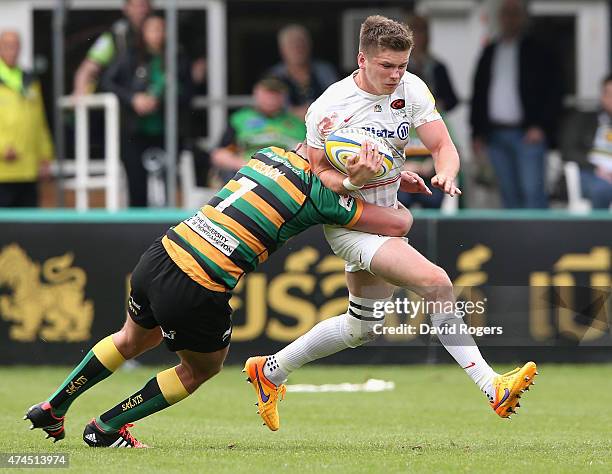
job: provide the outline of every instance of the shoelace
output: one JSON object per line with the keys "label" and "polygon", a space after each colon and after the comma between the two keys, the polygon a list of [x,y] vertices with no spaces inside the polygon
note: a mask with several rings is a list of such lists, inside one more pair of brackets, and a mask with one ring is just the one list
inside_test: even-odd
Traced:
{"label": "shoelace", "polygon": [[138,440],[134,438],[132,434],[128,431],[128,428],[130,428],[134,426],[134,424],[128,423],[121,427],[121,428],[118,433],[131,443],[132,445],[137,446],[141,444]]}

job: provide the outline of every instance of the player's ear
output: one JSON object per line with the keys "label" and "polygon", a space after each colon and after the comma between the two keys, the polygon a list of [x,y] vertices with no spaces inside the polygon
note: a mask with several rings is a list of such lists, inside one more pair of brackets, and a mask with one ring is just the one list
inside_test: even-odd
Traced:
{"label": "player's ear", "polygon": [[359,52],[357,58],[358,65],[359,69],[364,69],[365,67],[366,57],[364,52],[360,51]]}

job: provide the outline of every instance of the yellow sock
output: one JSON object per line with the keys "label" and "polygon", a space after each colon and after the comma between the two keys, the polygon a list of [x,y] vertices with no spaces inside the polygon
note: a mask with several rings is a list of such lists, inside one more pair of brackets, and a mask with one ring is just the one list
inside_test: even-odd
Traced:
{"label": "yellow sock", "polygon": [[115,345],[110,335],[97,343],[92,349],[97,359],[109,370],[113,372],[126,361]]}
{"label": "yellow sock", "polygon": [[157,374],[156,378],[161,391],[167,402],[171,405],[186,398],[189,394],[180,379],[176,371],[176,367],[173,367]]}

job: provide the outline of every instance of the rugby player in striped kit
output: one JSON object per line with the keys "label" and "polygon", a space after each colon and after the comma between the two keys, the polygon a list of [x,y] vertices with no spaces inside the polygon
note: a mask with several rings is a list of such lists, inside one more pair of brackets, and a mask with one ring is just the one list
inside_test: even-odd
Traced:
{"label": "rugby player in striped kit", "polygon": [[[317,224],[334,224],[371,232],[402,236],[408,232],[412,222],[410,213],[405,209],[381,208],[352,197],[339,195],[326,188],[312,171],[308,162],[296,153],[270,147],[261,150],[196,214],[171,228],[144,253],[132,273],[127,319],[122,329],[98,342],[48,399],[31,407],[24,417],[32,422],[31,429],[40,428],[54,441],[63,440],[65,415],[73,401],[88,389],[109,376],[125,362],[158,345],[164,340],[170,350],[177,353],[181,363],[155,375],[142,388],[87,424],[83,434],[85,443],[93,447],[146,447],[129,432],[132,422],[166,408],[185,398],[221,370],[231,338],[231,291],[243,275],[253,271],[290,238]],[[347,167],[353,180],[369,179],[377,173],[383,160],[375,145],[365,144],[357,156],[350,158]],[[423,181],[413,175],[412,191],[423,192],[427,189]]]}

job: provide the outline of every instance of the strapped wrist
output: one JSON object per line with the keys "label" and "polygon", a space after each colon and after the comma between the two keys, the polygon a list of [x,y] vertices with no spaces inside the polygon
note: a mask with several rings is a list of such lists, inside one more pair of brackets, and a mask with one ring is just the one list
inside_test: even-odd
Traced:
{"label": "strapped wrist", "polygon": [[348,190],[349,191],[356,191],[364,187],[362,186],[364,185],[359,186],[355,185],[350,181],[349,177],[345,177],[347,178],[344,178],[343,183],[344,188]]}

